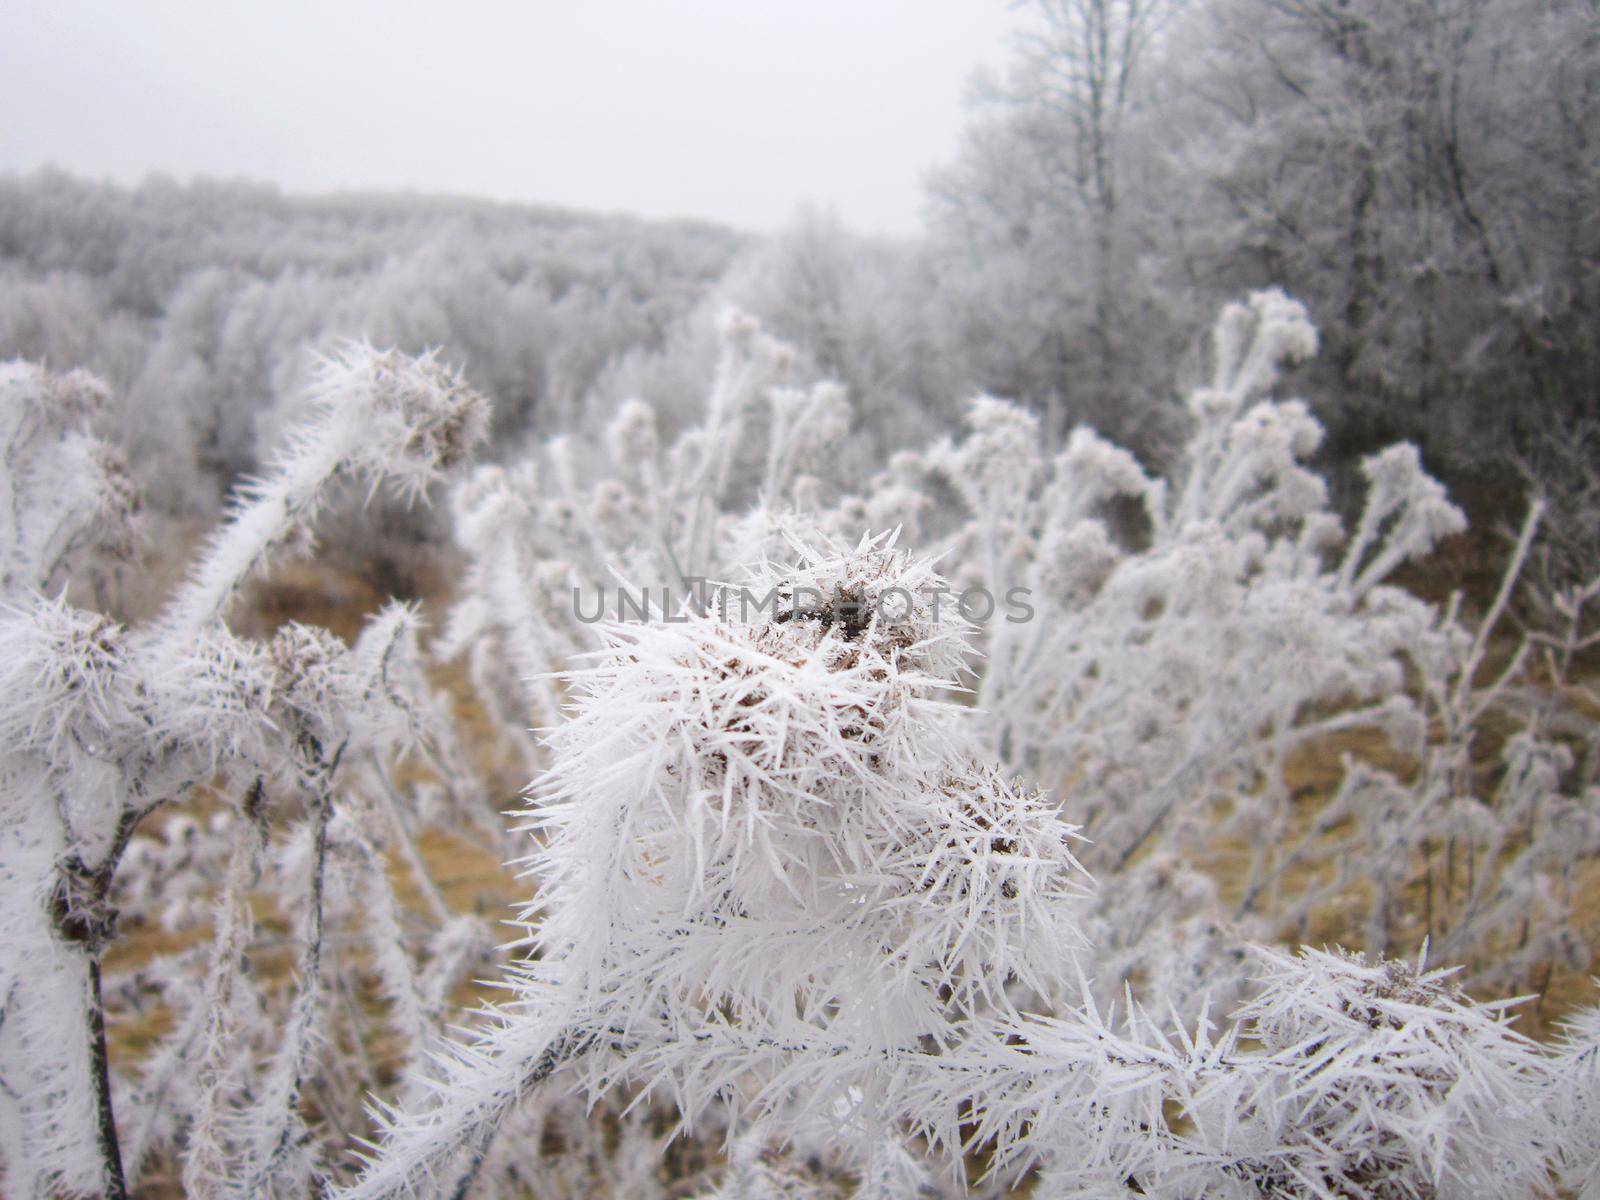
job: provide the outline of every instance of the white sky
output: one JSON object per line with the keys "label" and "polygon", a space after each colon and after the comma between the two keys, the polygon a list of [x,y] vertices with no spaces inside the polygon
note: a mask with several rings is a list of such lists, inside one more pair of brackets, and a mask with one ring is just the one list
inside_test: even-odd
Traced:
{"label": "white sky", "polygon": [[0,170],[28,170],[49,163],[80,174],[135,183],[151,171],[269,179],[292,191],[411,188],[655,216],[700,216],[762,231],[783,226],[804,202],[831,209],[860,233],[912,234],[920,227],[923,173],[956,153],[967,78],[976,67],[1005,61],[1006,0],[460,0],[450,5],[399,0],[262,0],[248,4],[216,0],[0,0]]}

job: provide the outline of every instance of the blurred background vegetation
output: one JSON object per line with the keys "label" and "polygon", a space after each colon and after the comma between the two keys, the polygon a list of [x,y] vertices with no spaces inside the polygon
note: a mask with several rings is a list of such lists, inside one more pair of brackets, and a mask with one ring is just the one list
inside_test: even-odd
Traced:
{"label": "blurred background vegetation", "polygon": [[[1279,286],[1308,304],[1325,349],[1292,386],[1308,396],[1329,433],[1317,462],[1348,509],[1354,463],[1378,446],[1409,438],[1485,532],[1513,519],[1531,489],[1550,498],[1541,563],[1562,579],[1594,572],[1600,525],[1600,5],[1583,0],[1034,0],[1018,6],[1010,64],[974,83],[962,153],[928,179],[925,237],[904,242],[858,238],[827,213],[801,212],[781,236],[412,194],[291,197],[263,184],[152,177],[133,190],[49,171],[0,178],[0,354],[97,371],[119,399],[108,435],[129,449],[160,541],[212,520],[229,489],[263,464],[316,349],[350,335],[414,351],[437,347],[496,403],[492,455],[509,458],[554,432],[592,439],[623,399],[644,398],[669,432],[696,410],[715,355],[714,316],[736,304],[802,351],[800,370],[845,382],[858,409],[847,474],[954,425],[973,393],[1007,395],[1038,412],[1052,438],[1086,422],[1163,470],[1187,430],[1179,397],[1198,377],[1211,312],[1254,287]],[[328,529],[328,547],[381,593],[425,591],[440,530],[432,514],[353,504]]]}

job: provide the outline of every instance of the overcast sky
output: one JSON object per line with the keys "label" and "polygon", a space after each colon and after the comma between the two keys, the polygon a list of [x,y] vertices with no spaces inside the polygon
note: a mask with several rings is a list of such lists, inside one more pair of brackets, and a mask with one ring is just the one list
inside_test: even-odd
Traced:
{"label": "overcast sky", "polygon": [[831,209],[861,233],[911,234],[919,227],[924,171],[952,156],[958,144],[967,79],[975,67],[1004,62],[1006,0],[543,0],[438,4],[359,0],[162,3],[150,0],[0,0],[0,170],[29,170],[44,164],[135,183],[151,171],[269,179],[293,191],[411,188],[661,216],[700,216],[766,231],[783,225],[803,202]]}

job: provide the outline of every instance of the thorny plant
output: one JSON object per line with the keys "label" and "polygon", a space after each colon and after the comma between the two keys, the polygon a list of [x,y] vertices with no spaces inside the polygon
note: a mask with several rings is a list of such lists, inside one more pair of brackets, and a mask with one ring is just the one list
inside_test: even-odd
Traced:
{"label": "thorny plant", "polygon": [[[487,403],[436,363],[354,346],[322,365],[303,424],[268,475],[245,491],[162,613],[144,625],[127,629],[59,594],[73,570],[93,582],[102,552],[132,555],[134,501],[115,456],[91,431],[105,392],[91,380],[12,363],[0,370],[6,470],[0,482],[9,519],[0,535],[5,610],[0,620],[0,720],[5,746],[0,798],[0,1165],[7,1195],[125,1194],[155,1158],[181,1150],[184,1188],[193,1194],[303,1195],[360,1107],[327,1049],[341,1039],[356,960],[334,950],[329,930],[361,919],[392,1020],[416,1055],[447,1013],[443,995],[491,944],[482,924],[435,905],[428,951],[419,962],[381,855],[409,844],[422,819],[493,820],[465,778],[432,800],[395,790],[391,764],[407,751],[450,754],[449,731],[421,670],[415,612],[394,604],[375,616],[352,647],[319,629],[289,624],[264,644],[231,632],[226,617],[246,581],[278,553],[309,548],[309,527],[332,486],[347,476],[415,495],[466,455],[485,430]],[[258,894],[266,891],[294,935],[295,982],[277,989],[251,968]],[[164,1009],[169,1026],[138,1069],[109,1061],[106,1023],[152,1007]],[[128,971],[107,971],[106,952],[116,941],[120,919],[164,926],[182,948]],[[194,813],[151,823],[153,814],[185,803]]]}
{"label": "thorny plant", "polygon": [[[593,665],[565,676],[573,708],[548,738],[551,765],[534,787],[530,819],[541,847],[527,862],[540,892],[523,916],[532,953],[508,977],[516,996],[438,1058],[427,1095],[380,1111],[380,1144],[347,1198],[467,1194],[489,1156],[504,1116],[566,1074],[593,1098],[626,1088],[667,1094],[689,1128],[708,1117],[738,1135],[729,1186],[780,1186],[749,1159],[755,1145],[822,1145],[860,1180],[859,1194],[898,1196],[960,1180],[963,1153],[982,1148],[1000,1180],[1037,1167],[1044,1196],[1367,1195],[1408,1198],[1529,1193],[1552,1171],[1556,1150],[1546,1107],[1559,1086],[1540,1047],[1512,1032],[1500,1006],[1472,1003],[1440,971],[1341,954],[1258,950],[1252,1001],[1218,1032],[1201,1006],[1196,1021],[1154,1020],[1130,996],[1120,1023],[1098,1005],[1081,972],[1094,953],[1083,935],[1092,885],[1073,855],[1078,832],[1040,791],[1018,784],[975,737],[983,723],[953,700],[971,629],[925,608],[898,622],[764,618],[744,623],[720,611],[645,626],[613,625]],[[922,589],[931,568],[879,537],[845,552],[801,550],[782,573],[833,596]]]}
{"label": "thorny plant", "polygon": [[[1458,595],[1440,610],[1389,581],[1465,523],[1409,446],[1396,446],[1367,461],[1368,496],[1353,528],[1345,531],[1308,465],[1322,432],[1305,403],[1270,398],[1281,368],[1316,352],[1316,335],[1301,305],[1270,291],[1225,311],[1213,336],[1214,378],[1188,400],[1193,434],[1180,466],[1165,480],[1086,428],[1052,454],[1025,410],[987,397],[974,402],[969,437],[898,455],[855,496],[826,482],[827,445],[847,428],[836,389],[797,390],[785,380],[786,354],[735,316],[705,424],[664,445],[647,406],[624,404],[600,455],[558,441],[518,468],[488,468],[459,493],[459,528],[474,574],[442,652],[471,654],[483,689],[507,696],[506,662],[532,682],[523,702],[559,721],[561,694],[552,672],[601,643],[595,627],[572,621],[568,592],[619,580],[645,591],[703,577],[736,578],[742,562],[768,561],[792,575],[817,534],[853,541],[861,528],[900,528],[902,539],[939,553],[954,586],[1000,595],[1022,585],[1038,609],[1029,623],[990,621],[976,636],[984,652],[969,727],[998,762],[1056,786],[1090,841],[1080,851],[1099,884],[1076,915],[1087,945],[1078,956],[1102,1005],[1132,986],[1192,1023],[1206,1007],[1256,995],[1249,942],[1304,938],[1337,913],[1339,937],[1379,957],[1431,943],[1436,959],[1468,963],[1467,982],[1499,993],[1547,984],[1552,968],[1588,965],[1577,905],[1582,872],[1600,844],[1595,814],[1593,724],[1573,702],[1575,655],[1589,643],[1583,594],[1563,598],[1566,627],[1504,657],[1503,618],[1538,528],[1537,504],[1512,551],[1501,592],[1474,622]],[[1308,758],[1351,745],[1326,788],[1299,782]],[[1080,999],[1072,979],[1031,998],[1050,1012]],[[521,743],[535,770],[548,765],[537,743]],[[1535,689],[1526,670],[1536,657],[1550,669]]]}
{"label": "thorny plant", "polygon": [[[1085,429],[1051,453],[1026,412],[990,397],[974,402],[969,436],[898,456],[854,496],[825,481],[829,451],[850,429],[842,390],[790,386],[787,351],[735,316],[704,424],[665,444],[647,405],[625,404],[601,453],[558,439],[523,466],[484,468],[457,491],[457,526],[469,573],[434,655],[465,658],[519,771],[536,771],[522,843],[533,894],[504,967],[510,998],[448,1041],[452,986],[487,956],[483,925],[451,910],[416,844],[423,825],[476,826],[507,843],[426,679],[412,611],[386,608],[353,646],[302,625],[252,643],[225,624],[243,582],[278,551],[307,548],[315,511],[336,478],[388,479],[413,495],[468,448],[484,424],[483,402],[434,363],[356,348],[324,369],[314,420],[239,505],[162,615],[130,630],[54,595],[66,578],[91,591],[101,553],[126,556],[130,493],[88,425],[102,393],[84,378],[6,367],[7,612],[0,626],[6,753],[0,849],[0,1135],[8,1194],[121,1193],[152,1161],[177,1161],[193,1194],[302,1195],[324,1181],[352,1196],[524,1194],[537,1176],[654,1194],[665,1114],[729,1145],[721,1195],[825,1194],[849,1177],[863,1196],[993,1190],[1032,1172],[1042,1196],[1503,1195],[1592,1183],[1594,1021],[1581,1016],[1562,1047],[1544,1052],[1442,974],[1389,957],[1431,936],[1434,957],[1470,963],[1466,983],[1506,990],[1581,952],[1574,898],[1596,843],[1593,730],[1570,690],[1592,588],[1559,600],[1569,624],[1492,671],[1494,637],[1536,527],[1530,516],[1501,594],[1474,626],[1458,600],[1436,609],[1385,581],[1463,523],[1407,446],[1371,459],[1366,507],[1347,535],[1306,463],[1321,433],[1304,404],[1269,399],[1279,366],[1315,351],[1315,333],[1294,301],[1266,292],[1223,313],[1185,462],[1166,480]],[[570,590],[618,583],[690,594],[707,578],[824,599],[747,619],[713,604],[622,627],[576,621]],[[1028,587],[1035,620],[975,627],[925,598],[943,586]],[[201,941],[121,974],[104,971],[117,909]],[[158,1002],[171,1024],[134,1071],[108,1060],[106,1016]],[[1384,754],[1349,758],[1327,794],[1295,785],[1296,757],[1332,737],[1376,737]],[[271,988],[253,966],[262,891],[289,924],[294,984]],[[1357,955],[1259,949],[1358,903]],[[367,1056],[371,967],[401,1063],[394,1077]],[[372,1129],[359,1106],[370,1091],[377,1137],[355,1178],[338,1152]],[[392,856],[419,882],[425,925],[395,896]],[[144,833],[155,810],[200,795],[217,797]],[[1248,851],[1228,877],[1205,870],[1230,843]],[[886,622],[876,601],[896,588],[912,607]],[[407,752],[427,759],[432,783],[395,770]],[[1505,769],[1480,765],[1494,722]],[[965,1152],[989,1162],[989,1183],[967,1178]],[[585,1101],[616,1130],[599,1144]]]}

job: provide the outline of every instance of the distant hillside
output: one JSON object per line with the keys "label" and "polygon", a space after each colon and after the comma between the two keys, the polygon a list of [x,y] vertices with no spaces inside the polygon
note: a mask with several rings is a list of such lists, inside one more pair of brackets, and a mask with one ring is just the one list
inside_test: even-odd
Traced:
{"label": "distant hillside", "polygon": [[655,222],[453,197],[353,194],[295,197],[258,183],[200,180],[185,186],[158,175],[131,189],[48,171],[0,177],[0,358],[21,357],[96,370],[112,385],[121,406],[119,435],[159,507],[173,511],[208,508],[227,485],[259,462],[262,416],[303,378],[307,360],[300,347],[358,335],[411,350],[437,347],[496,401],[496,432],[502,440],[577,407],[604,367],[626,353],[657,350],[722,277],[750,239],[731,230],[696,222]]}
{"label": "distant hillside", "polygon": [[393,256],[418,250],[443,235],[467,231],[484,244],[484,256],[503,280],[514,284],[534,273],[559,285],[619,270],[633,283],[657,283],[673,276],[688,281],[719,276],[744,239],[733,231],[703,222],[660,222],[450,196],[368,193],[291,196],[268,184],[200,179],[186,186],[156,175],[135,189],[83,180],[52,169],[25,176],[0,175],[0,264],[34,273],[74,272],[111,282],[114,302],[153,317],[186,273],[207,266],[235,268],[263,279],[295,269],[346,275],[373,272]]}

